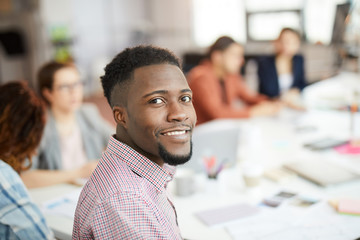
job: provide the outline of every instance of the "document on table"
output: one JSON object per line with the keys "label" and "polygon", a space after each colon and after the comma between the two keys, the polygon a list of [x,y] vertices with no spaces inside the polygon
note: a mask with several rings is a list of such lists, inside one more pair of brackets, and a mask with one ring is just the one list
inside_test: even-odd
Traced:
{"label": "document on table", "polygon": [[78,199],[82,189],[80,188],[73,191],[55,199],[47,201],[42,204],[42,211],[46,214],[54,215],[58,216],[62,216],[70,218],[74,218],[75,211],[77,204]]}
{"label": "document on table", "polygon": [[291,239],[295,240],[316,239],[327,239],[331,240],[340,239],[357,239],[360,235],[360,217],[354,216],[340,215],[330,206],[324,201],[304,210],[286,206],[286,207],[278,209],[266,209],[259,214],[254,216],[242,219],[238,221],[227,224],[225,227],[234,240],[261,239],[274,240]]}
{"label": "document on table", "polygon": [[241,218],[248,217],[257,214],[260,210],[256,207],[246,204],[242,203],[244,204],[238,204],[230,206],[227,206],[215,209],[208,210],[195,213],[196,216],[202,221],[206,224],[210,226],[221,224],[234,220]]}

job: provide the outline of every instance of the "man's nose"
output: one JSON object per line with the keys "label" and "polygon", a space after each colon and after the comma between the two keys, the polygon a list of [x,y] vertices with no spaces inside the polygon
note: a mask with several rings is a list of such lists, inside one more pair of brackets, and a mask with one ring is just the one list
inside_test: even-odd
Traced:
{"label": "man's nose", "polygon": [[169,104],[168,111],[168,119],[166,119],[170,122],[174,121],[181,122],[187,119],[187,114],[185,110],[185,106],[181,105],[181,103],[177,102],[175,103],[173,103]]}

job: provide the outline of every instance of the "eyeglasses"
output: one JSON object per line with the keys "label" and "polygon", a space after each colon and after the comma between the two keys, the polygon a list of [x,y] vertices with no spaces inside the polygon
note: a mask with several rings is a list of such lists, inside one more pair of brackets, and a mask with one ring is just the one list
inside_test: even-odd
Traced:
{"label": "eyeglasses", "polygon": [[61,92],[69,92],[74,89],[82,88],[83,87],[85,83],[82,81],[78,81],[70,84],[61,84],[57,86],[54,86],[54,89]]}

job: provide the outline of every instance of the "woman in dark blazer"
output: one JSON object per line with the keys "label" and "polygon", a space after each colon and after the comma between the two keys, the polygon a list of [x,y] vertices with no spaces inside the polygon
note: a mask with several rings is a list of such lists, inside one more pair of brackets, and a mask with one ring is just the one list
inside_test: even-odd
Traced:
{"label": "woman in dark blazer", "polygon": [[301,40],[298,32],[290,28],[284,28],[275,42],[275,48],[276,52],[274,56],[265,56],[258,59],[259,92],[271,98],[282,98],[286,102],[290,101],[290,102],[298,97],[301,90],[306,86],[304,66],[304,60],[301,55],[297,54],[300,47]]}

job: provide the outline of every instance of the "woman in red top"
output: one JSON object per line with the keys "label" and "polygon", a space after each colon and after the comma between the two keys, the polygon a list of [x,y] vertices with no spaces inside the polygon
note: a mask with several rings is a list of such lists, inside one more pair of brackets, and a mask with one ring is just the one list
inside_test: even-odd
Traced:
{"label": "woman in red top", "polygon": [[218,118],[246,118],[254,116],[264,116],[276,114],[280,108],[278,103],[267,101],[267,97],[253,92],[246,86],[240,74],[241,67],[244,61],[243,56],[243,48],[239,43],[235,42],[232,38],[224,36],[219,38],[209,49],[208,55],[208,59],[190,71],[187,77],[191,88],[193,92],[193,102],[197,115],[199,124]]}

